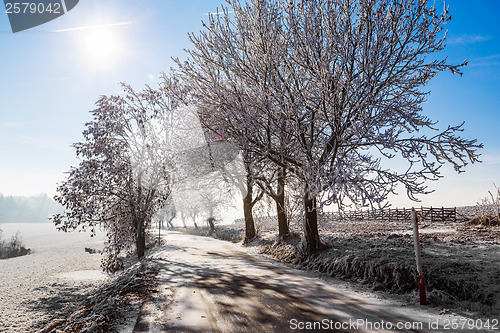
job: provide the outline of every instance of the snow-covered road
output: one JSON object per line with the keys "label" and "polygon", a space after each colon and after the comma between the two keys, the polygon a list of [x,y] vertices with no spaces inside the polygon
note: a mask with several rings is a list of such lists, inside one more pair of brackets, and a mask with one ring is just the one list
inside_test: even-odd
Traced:
{"label": "snow-covered road", "polygon": [[[377,296],[369,292],[356,290],[339,281],[328,279],[312,272],[297,270],[252,253],[251,249],[219,240],[174,232],[169,232],[165,239],[167,243],[162,250],[153,254],[153,260],[160,268],[160,292],[143,305],[134,332],[313,332],[318,331],[357,332],[478,332],[465,326],[463,330],[451,328],[452,320],[467,324],[465,318],[454,315],[439,315],[436,309],[405,306],[399,302]],[[444,329],[449,321],[450,329]]]}

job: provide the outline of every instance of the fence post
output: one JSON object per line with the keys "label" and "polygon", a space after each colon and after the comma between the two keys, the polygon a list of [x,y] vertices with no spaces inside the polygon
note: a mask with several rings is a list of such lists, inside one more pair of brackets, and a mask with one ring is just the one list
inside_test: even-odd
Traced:
{"label": "fence post", "polygon": [[161,222],[159,218],[158,221],[158,245],[161,245]]}
{"label": "fence post", "polygon": [[416,260],[418,273],[418,285],[419,293],[420,305],[426,305],[426,297],[425,282],[425,278],[423,274],[422,267],[421,255],[419,239],[418,228],[418,219],[416,211],[412,208],[411,217],[413,227],[414,243]]}

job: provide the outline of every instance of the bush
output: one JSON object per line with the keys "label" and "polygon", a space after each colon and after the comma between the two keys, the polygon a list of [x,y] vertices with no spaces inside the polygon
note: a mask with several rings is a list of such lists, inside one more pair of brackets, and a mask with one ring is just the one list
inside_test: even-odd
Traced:
{"label": "bush", "polygon": [[500,218],[497,216],[481,216],[473,219],[468,222],[468,225],[474,226],[491,227],[496,226],[500,226]]}
{"label": "bush", "polygon": [[25,248],[25,247],[19,232],[12,236],[10,240],[2,240],[2,232],[0,229],[0,259],[6,259],[29,254],[32,250]]}
{"label": "bush", "polygon": [[[494,194],[489,190],[489,197],[487,196],[481,199],[477,204],[477,212],[476,221],[472,224],[479,224],[487,226],[494,225],[500,221],[500,188],[495,185],[496,193]],[[490,222],[493,221],[493,224]]]}

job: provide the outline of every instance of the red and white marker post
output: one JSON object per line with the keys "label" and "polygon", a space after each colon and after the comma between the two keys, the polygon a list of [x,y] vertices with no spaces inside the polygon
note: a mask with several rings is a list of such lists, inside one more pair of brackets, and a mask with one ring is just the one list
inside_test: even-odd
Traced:
{"label": "red and white marker post", "polygon": [[414,243],[416,260],[418,273],[418,287],[419,291],[420,305],[426,305],[426,293],[425,278],[422,271],[422,266],[420,246],[418,228],[418,221],[417,212],[412,208],[411,214],[411,218],[413,226]]}

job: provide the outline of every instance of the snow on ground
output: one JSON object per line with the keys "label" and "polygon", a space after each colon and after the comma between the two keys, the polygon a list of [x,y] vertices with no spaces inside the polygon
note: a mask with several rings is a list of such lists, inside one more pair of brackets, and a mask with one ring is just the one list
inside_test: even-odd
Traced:
{"label": "snow on ground", "polygon": [[[290,319],[295,310],[287,305],[291,301],[284,296],[289,296],[316,313],[329,318],[338,318],[351,304],[358,304],[360,298],[374,321],[382,310],[393,318],[403,317],[424,322],[460,319],[465,319],[451,312],[441,316],[436,309],[420,312],[404,301],[398,302],[392,296],[386,299],[366,288],[312,272],[304,271],[299,272],[284,265],[264,259],[257,255],[256,248],[174,233],[167,232],[167,245],[156,249],[155,253],[147,257],[159,267],[159,293],[151,299],[140,299],[126,324],[116,328],[122,331],[147,332],[151,328],[161,329],[167,327],[182,330],[187,325],[202,325],[214,315],[224,318],[227,312],[237,312],[231,319],[242,325],[240,314],[249,314],[247,307],[259,310],[261,305],[274,311],[282,298],[281,306]],[[91,239],[87,233],[58,233],[52,224],[0,224],[5,239],[20,231],[26,247],[35,251],[29,255],[0,261],[0,332],[32,332],[34,327],[40,327],[51,319],[56,318],[65,305],[71,305],[84,300],[84,295],[110,280],[100,269],[100,255],[86,253],[84,248],[102,249],[105,238],[102,234]],[[464,229],[457,223],[451,228],[441,223],[422,224],[423,238],[437,237],[444,241],[455,240],[457,251],[467,245],[475,249],[487,246],[474,241],[498,243],[500,230],[492,229],[486,234],[479,229]],[[411,230],[406,222],[377,225],[370,221],[328,224],[328,234],[334,236],[365,233],[367,237],[386,236],[396,232],[405,233]],[[336,301],[335,295],[349,295],[347,303],[331,304],[330,300]],[[197,310],[195,302],[200,296],[205,298],[204,305],[212,308]],[[233,324],[225,324],[215,320],[214,325],[222,325],[221,331],[229,331]],[[491,253],[491,245],[496,249],[498,245],[488,244],[490,259],[499,255]],[[268,318],[272,322],[282,319],[267,316],[266,309],[264,319]],[[272,233],[260,224],[261,234]],[[158,322],[159,315],[165,315],[166,322]],[[266,293],[258,293],[262,286],[266,287]],[[315,285],[315,288],[303,288],[305,284]],[[355,307],[357,316],[365,313]],[[319,291],[317,295],[309,294],[312,289]],[[256,300],[249,304],[248,294]],[[235,226],[234,235],[241,231]],[[265,304],[272,299],[270,308]],[[259,267],[247,267],[254,264]],[[287,294],[293,289],[293,295]]]}
{"label": "snow on ground", "polygon": [[107,278],[105,274],[101,272],[100,263],[101,255],[84,252],[86,247],[97,249],[102,249],[104,245],[105,235],[101,233],[91,239],[89,233],[81,232],[66,233],[57,231],[52,223],[1,224],[0,228],[3,232],[3,238],[9,238],[19,230],[26,247],[31,249],[33,253],[26,256],[0,260],[0,332],[32,332],[31,326],[49,319],[67,304],[74,301],[75,294],[82,294],[102,284]]}

